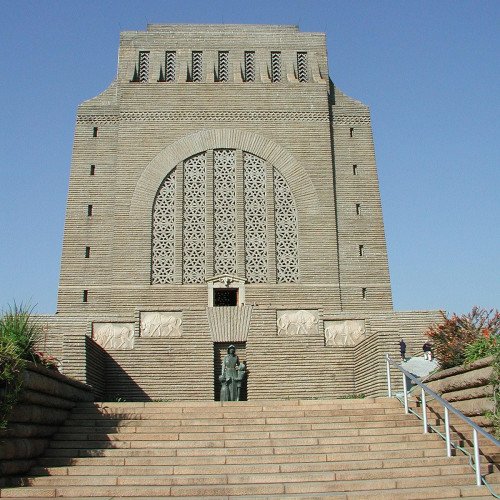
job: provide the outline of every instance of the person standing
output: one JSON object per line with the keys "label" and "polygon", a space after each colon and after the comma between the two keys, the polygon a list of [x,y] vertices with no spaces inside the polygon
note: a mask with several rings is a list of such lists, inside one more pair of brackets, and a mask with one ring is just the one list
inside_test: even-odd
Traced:
{"label": "person standing", "polygon": [[424,359],[428,361],[432,361],[432,346],[430,342],[425,342],[423,345]]}
{"label": "person standing", "polygon": [[402,338],[399,343],[400,349],[401,359],[404,363],[406,360],[406,344]]}

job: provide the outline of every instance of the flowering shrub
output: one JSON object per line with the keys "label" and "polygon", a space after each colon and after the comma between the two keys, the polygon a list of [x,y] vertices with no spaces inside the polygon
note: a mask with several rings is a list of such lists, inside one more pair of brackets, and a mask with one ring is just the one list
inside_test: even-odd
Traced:
{"label": "flowering shrub", "polygon": [[500,350],[499,333],[490,333],[490,329],[484,328],[481,336],[471,344],[465,347],[465,362],[470,363],[484,357],[494,355],[500,354]]}
{"label": "flowering shrub", "polygon": [[475,360],[493,353],[497,346],[497,339],[500,332],[500,313],[496,310],[488,311],[475,306],[469,314],[459,316],[454,314],[449,318],[442,312],[443,321],[429,328],[426,333],[433,345],[433,353],[443,369],[460,365],[467,361]]}

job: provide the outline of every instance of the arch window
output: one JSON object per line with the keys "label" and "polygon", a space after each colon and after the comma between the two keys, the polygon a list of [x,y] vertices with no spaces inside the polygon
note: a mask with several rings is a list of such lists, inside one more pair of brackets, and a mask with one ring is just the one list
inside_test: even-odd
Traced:
{"label": "arch window", "polygon": [[299,281],[298,240],[298,219],[294,198],[289,186],[282,174],[265,160],[248,152],[232,149],[213,149],[193,156],[182,162],[166,176],[157,193],[152,210],[152,249],[151,284],[188,283],[204,283],[206,279],[225,274],[244,276],[249,283],[291,283]]}

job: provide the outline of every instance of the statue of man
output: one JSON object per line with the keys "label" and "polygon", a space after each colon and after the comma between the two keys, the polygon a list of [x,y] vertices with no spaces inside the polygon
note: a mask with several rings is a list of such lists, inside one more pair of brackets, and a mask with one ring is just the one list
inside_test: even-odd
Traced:
{"label": "statue of man", "polygon": [[221,401],[224,393],[225,398],[226,389],[223,388],[225,384],[227,387],[227,401],[239,401],[238,380],[238,368],[240,364],[239,360],[236,354],[236,349],[234,345],[230,345],[228,348],[227,353],[223,360],[222,367],[222,373],[219,379],[222,385],[221,392]]}

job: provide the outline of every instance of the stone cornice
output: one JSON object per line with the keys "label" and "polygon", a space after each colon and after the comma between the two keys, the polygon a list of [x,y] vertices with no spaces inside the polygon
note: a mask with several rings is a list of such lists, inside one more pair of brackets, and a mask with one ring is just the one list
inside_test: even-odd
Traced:
{"label": "stone cornice", "polygon": [[122,112],[118,114],[103,114],[77,115],[77,123],[115,123],[121,121],[191,121],[195,120],[210,121],[270,121],[317,122],[329,122],[329,114],[316,112],[298,112],[276,111],[222,111],[218,112],[204,111],[138,111],[136,112]]}

